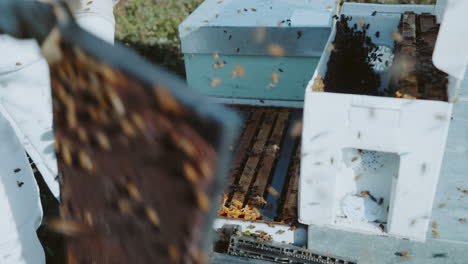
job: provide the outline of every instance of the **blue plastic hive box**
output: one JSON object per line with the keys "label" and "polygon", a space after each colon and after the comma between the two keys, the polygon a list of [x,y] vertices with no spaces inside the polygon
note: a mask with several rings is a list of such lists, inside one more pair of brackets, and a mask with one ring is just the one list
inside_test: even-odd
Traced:
{"label": "blue plastic hive box", "polygon": [[[188,86],[212,97],[217,101],[224,103],[302,107],[305,89],[317,65],[331,31],[332,16],[335,12],[335,0],[205,0],[179,27],[182,49],[185,59]],[[272,57],[270,50],[271,45],[279,46],[285,54],[281,57]],[[246,72],[244,77],[233,78],[232,74],[238,64]],[[278,83],[274,82],[273,72],[277,73]],[[219,65],[213,66],[219,61]]]}

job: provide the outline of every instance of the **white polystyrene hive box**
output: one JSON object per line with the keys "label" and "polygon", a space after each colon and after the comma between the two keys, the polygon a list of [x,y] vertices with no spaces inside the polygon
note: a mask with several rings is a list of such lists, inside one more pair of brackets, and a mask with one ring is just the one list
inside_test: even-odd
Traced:
{"label": "white polystyrene hive box", "polygon": [[[449,102],[426,100],[418,100],[312,91],[312,86],[321,76],[325,76],[330,52],[326,50],[306,91],[305,98],[300,184],[299,221],[303,223],[377,234],[384,234],[417,240],[425,240],[427,232],[452,113],[452,104],[460,83],[450,76],[448,90]],[[351,4],[345,3],[342,13],[357,20],[363,17],[367,23],[371,24],[369,36],[374,36],[375,31],[380,31],[380,38],[372,38],[376,44],[393,48],[392,31],[397,31],[400,15],[403,11],[412,11],[416,13],[433,12],[435,6],[400,6]],[[355,195],[368,190],[379,202],[371,201],[369,197],[359,197]],[[335,38],[336,28],[333,28],[328,44],[332,43]],[[372,16],[373,11],[377,11],[377,15]]]}

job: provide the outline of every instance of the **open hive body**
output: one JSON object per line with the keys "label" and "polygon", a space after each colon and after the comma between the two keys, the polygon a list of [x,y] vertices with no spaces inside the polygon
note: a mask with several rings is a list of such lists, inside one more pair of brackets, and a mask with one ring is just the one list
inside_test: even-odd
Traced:
{"label": "open hive body", "polygon": [[[304,113],[299,209],[299,221],[303,223],[373,234],[385,234],[396,237],[424,241],[426,237],[446,144],[447,134],[451,120],[453,102],[460,83],[449,76],[448,92],[449,102],[428,100],[413,100],[409,99],[313,91],[322,84],[322,78],[327,74],[327,65],[331,53],[329,48],[324,53],[316,71],[306,91]],[[394,43],[391,32],[397,32],[401,14],[406,11],[412,11],[417,14],[434,12],[434,6],[401,6],[345,4],[341,13],[352,18],[351,24],[359,22],[361,18],[369,25],[368,34],[376,45],[393,49]],[[336,26],[332,31],[328,44],[332,43],[335,38]],[[388,85],[389,80],[382,74],[382,86]],[[381,32],[379,39],[374,35],[377,31]]]}
{"label": "open hive body", "polygon": [[[219,212],[218,218],[215,222],[214,228],[218,229],[226,225],[239,225],[241,231],[254,234],[263,231],[270,235],[273,241],[292,243],[303,246],[306,242],[306,230],[302,228],[290,228],[297,223],[297,191],[299,175],[299,159],[300,151],[298,147],[300,139],[296,137],[291,137],[288,132],[300,116],[300,112],[292,109],[274,108],[247,108],[237,109],[245,124],[243,131],[236,145],[231,147],[234,154],[230,172],[224,192],[224,200]],[[279,193],[275,196],[269,193],[269,187],[273,188]],[[285,183],[274,184],[279,179],[283,179]]]}
{"label": "open hive body", "polygon": [[[449,75],[448,92],[448,102],[345,94],[313,91],[322,86],[321,79],[326,74],[330,52],[326,50],[306,91],[302,140],[302,155],[299,185],[299,221],[308,225],[308,248],[354,259],[359,263],[459,263],[466,263],[468,244],[466,221],[467,214],[466,205],[468,183],[464,173],[467,169],[466,158],[466,140],[463,135],[467,132],[466,89],[468,82],[461,83]],[[396,32],[401,14],[406,11],[434,13],[434,6],[353,4],[345,2],[341,12],[357,21],[361,17],[370,24],[369,35],[374,43],[393,48],[392,31]],[[336,29],[333,29],[329,44],[335,39]],[[368,191],[377,202],[372,201],[371,197],[361,191]],[[374,33],[380,30],[380,38],[376,39]]]}

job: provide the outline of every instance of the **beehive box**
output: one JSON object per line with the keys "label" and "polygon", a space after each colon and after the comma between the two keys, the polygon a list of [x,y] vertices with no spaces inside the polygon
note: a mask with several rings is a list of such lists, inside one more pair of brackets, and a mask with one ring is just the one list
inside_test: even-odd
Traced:
{"label": "beehive box", "polygon": [[335,0],[309,1],[305,0],[283,1],[255,0],[206,0],[178,27],[186,66],[188,86],[219,101],[226,103],[285,106],[302,106],[304,90],[314,71],[331,30],[331,18],[335,10]]}
{"label": "beehive box", "polygon": [[[466,204],[468,183],[465,176],[466,166],[466,139],[463,135],[466,131],[466,97],[467,82],[462,83],[449,76],[448,91],[448,101],[419,100],[351,94],[319,92],[323,85],[319,80],[326,75],[328,62],[332,48],[325,51],[315,75],[306,92],[302,149],[299,212],[300,221],[309,224],[309,249],[325,251],[354,259],[359,263],[465,263],[467,256]],[[370,24],[369,31],[373,41],[377,44],[393,48],[392,31],[397,31],[401,14],[406,11],[433,13],[434,6],[397,5],[393,6],[344,3],[342,13],[353,17],[352,22],[359,23],[361,17]],[[385,216],[387,224],[377,218],[370,222],[369,216],[378,215],[381,197],[384,210],[389,206],[389,210]],[[363,216],[364,221],[353,221],[343,216]],[[361,198],[370,200],[363,205],[354,201]],[[422,159],[407,159],[414,154]],[[330,44],[335,38],[335,30],[330,38]],[[374,37],[378,30],[381,38]],[[355,172],[360,169],[361,175]]]}
{"label": "beehive box", "polygon": [[[342,13],[349,17],[348,23],[357,30],[364,28],[382,55],[378,55],[374,61],[381,60],[380,71],[376,68],[377,74],[371,75],[354,88],[347,91],[337,91],[338,87],[325,87],[329,81],[329,60],[338,47],[332,45],[336,37],[337,27],[333,29],[331,36],[313,79],[306,91],[301,169],[299,219],[304,223],[331,227],[368,233],[379,234],[424,241],[427,235],[433,203],[444,153],[452,112],[453,101],[460,83],[449,75],[447,89],[448,101],[438,100],[426,100],[380,96],[370,93],[366,88],[375,76],[381,75],[381,86],[390,89],[392,84],[390,74],[395,39],[399,39],[403,34],[396,34],[402,12],[412,11],[418,14],[433,12],[435,6],[398,6],[345,4]],[[416,79],[406,76],[405,84]],[[335,75],[336,83],[344,76]],[[361,67],[355,63],[354,67]]]}

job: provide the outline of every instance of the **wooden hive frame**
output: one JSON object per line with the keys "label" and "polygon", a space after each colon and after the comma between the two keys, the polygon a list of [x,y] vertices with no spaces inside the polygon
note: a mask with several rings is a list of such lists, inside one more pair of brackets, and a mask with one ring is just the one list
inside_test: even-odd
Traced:
{"label": "wooden hive frame", "polygon": [[24,27],[13,28],[12,35],[17,37],[36,38],[41,44],[42,51],[50,66],[54,115],[54,128],[61,185],[61,218],[49,223],[51,228],[67,235],[68,263],[206,263],[208,250],[211,246],[211,226],[217,211],[217,199],[223,186],[229,155],[227,148],[236,133],[238,117],[223,107],[211,103],[186,87],[185,83],[173,75],[141,58],[129,49],[119,44],[112,46],[78,27],[66,6],[56,3],[52,5],[40,3],[40,9],[20,4],[14,11],[22,14],[35,13],[38,20],[46,23],[33,24],[26,20],[27,16],[15,16]]}

